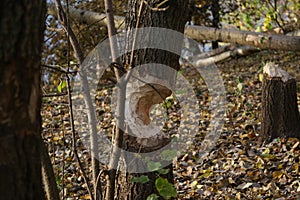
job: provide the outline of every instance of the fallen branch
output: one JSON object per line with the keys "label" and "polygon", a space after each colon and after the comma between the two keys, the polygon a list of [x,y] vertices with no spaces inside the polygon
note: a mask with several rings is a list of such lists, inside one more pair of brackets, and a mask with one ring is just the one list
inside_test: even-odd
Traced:
{"label": "fallen branch", "polygon": [[[82,24],[98,24],[101,26],[107,26],[108,22],[107,17],[106,19],[106,14],[101,14],[94,12],[84,10],[80,9],[77,9],[71,6],[69,6],[69,14],[72,19]],[[115,26],[121,28],[121,29],[125,28],[125,18],[121,16],[114,16]],[[56,17],[57,15],[57,11],[55,7],[55,4],[51,3],[48,3],[48,14],[53,15],[51,16]]]}
{"label": "fallen branch", "polygon": [[249,54],[252,53],[259,51],[257,48],[246,46],[238,47],[234,48],[230,47],[227,46],[227,48],[219,47],[223,49],[218,50],[220,49],[219,48],[213,51],[209,52],[202,53],[200,54],[187,59],[186,62],[184,59],[183,64],[187,64],[187,61],[196,65],[197,66],[205,66],[222,61],[230,57],[240,56],[244,56]]}
{"label": "fallen branch", "polygon": [[[219,29],[211,28],[203,26],[192,26],[188,25],[185,29],[185,35],[191,38],[199,41],[203,40],[218,41],[237,44],[256,47],[263,49],[268,49],[290,51],[300,51],[300,36],[290,36],[274,34],[252,32],[248,31],[244,31],[229,29]],[[102,26],[107,25],[107,19],[105,18],[105,14],[101,14],[94,12],[86,11],[72,7],[70,5],[70,14],[71,18],[72,18],[80,23],[84,23],[89,24],[98,23]],[[116,16],[114,17],[116,27],[123,29],[125,28],[124,21],[125,18],[120,16]],[[54,4],[48,4],[48,13],[56,17],[56,12]]]}
{"label": "fallen branch", "polygon": [[247,31],[243,31],[230,29],[217,29],[208,27],[200,26],[186,26],[185,33],[188,36],[194,39],[201,40],[219,41],[224,42],[237,44],[251,46],[263,49],[283,50],[288,51],[300,51],[300,45],[299,47],[300,40],[300,36],[288,36],[275,34],[261,33]]}

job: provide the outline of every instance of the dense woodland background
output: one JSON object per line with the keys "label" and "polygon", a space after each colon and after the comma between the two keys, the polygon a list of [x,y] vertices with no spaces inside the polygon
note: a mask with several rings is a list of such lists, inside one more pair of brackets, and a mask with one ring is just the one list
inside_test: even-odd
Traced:
{"label": "dense woodland background", "polygon": [[[1,114],[0,160],[0,192],[5,191],[6,199],[40,199],[44,187],[48,199],[143,199],[143,187],[151,188],[147,199],[300,199],[300,132],[294,133],[292,138],[288,133],[282,133],[277,138],[261,136],[263,101],[264,66],[269,62],[273,62],[292,76],[296,83],[296,99],[299,110],[300,107],[300,63],[299,44],[291,43],[299,40],[300,2],[296,0],[236,1],[232,0],[221,1],[189,0],[186,8],[187,26],[202,30],[202,26],[239,31],[239,30],[278,35],[278,42],[281,38],[284,44],[290,44],[290,51],[274,43],[272,48],[262,46],[236,42],[211,41],[206,38],[198,38],[198,32],[190,34],[202,45],[189,47],[189,52],[182,51],[184,56],[195,56],[205,64],[209,57],[216,63],[223,79],[226,91],[226,117],[217,144],[204,159],[200,159],[201,143],[208,132],[208,127],[212,117],[209,108],[212,99],[203,78],[181,57],[179,73],[189,80],[195,91],[200,109],[199,130],[185,153],[179,157],[164,172],[155,170],[152,174],[128,174],[122,179],[122,173],[116,173],[115,193],[109,197],[108,183],[111,177],[109,166],[96,161],[83,144],[78,135],[80,124],[70,116],[72,108],[72,88],[84,57],[100,42],[107,38],[109,24],[102,19],[98,21],[81,20],[73,11],[88,11],[92,15],[105,14],[105,1],[89,0],[72,0],[68,1],[47,1],[48,10],[46,14],[46,5],[37,5],[29,9],[30,13],[35,13],[34,8],[41,7],[38,18],[42,22],[30,22],[36,17],[31,14],[24,22],[31,30],[46,24],[42,42],[42,27],[32,41],[43,44],[41,55],[41,64],[38,64],[39,56],[35,53],[33,76],[40,76],[41,126],[41,138],[35,134],[39,132],[38,121],[26,126],[32,117],[29,113],[26,119],[17,113],[22,111],[21,107],[30,104],[30,97],[25,101],[22,95],[13,98],[8,89],[4,89],[0,101],[1,107],[6,107],[11,99],[17,99],[14,104],[19,105],[18,97],[22,100],[20,106],[6,108],[17,118],[22,118],[25,122],[7,125],[7,115]],[[110,140],[115,132],[116,122],[112,113],[112,92],[118,77],[112,67],[107,69],[99,83],[96,112],[98,124]],[[40,81],[30,82],[33,78],[29,75],[15,83],[14,78],[10,79],[10,74],[29,74],[20,70],[24,59],[33,55],[21,55],[19,60],[17,53],[11,54],[19,61],[15,64],[8,61],[12,58],[1,52],[4,63],[0,65],[4,69],[1,73],[2,80],[10,80],[1,82],[1,88],[8,88],[11,84],[12,92],[18,93],[24,87],[31,88],[38,87]],[[175,133],[181,118],[178,113],[179,103],[174,97],[169,97],[165,102],[158,105],[151,111],[151,116],[163,119],[160,109],[167,109],[169,114],[163,124],[164,132]],[[124,17],[134,9],[128,5],[128,1],[114,0],[111,5],[115,16],[117,33],[125,29]],[[21,175],[12,176],[20,162],[25,166],[23,180],[29,181],[31,190],[24,191],[29,196],[12,194],[22,186],[11,187]],[[10,146],[5,143],[28,149],[22,153],[8,154]],[[7,26],[1,25],[0,43],[7,44],[5,40]],[[32,156],[35,163],[35,170],[26,173],[32,163],[29,158],[24,164],[21,159]],[[7,140],[12,131],[21,136],[18,142]],[[28,133],[35,132],[33,139],[24,142],[23,132]],[[30,180],[31,173],[40,169],[42,164],[43,172]],[[77,38],[78,49],[74,48],[71,37]],[[133,0],[129,0],[130,5],[141,5]],[[293,34],[295,40],[284,37],[288,34]],[[38,144],[37,149],[29,147],[31,143]],[[155,7],[160,1],[149,0]],[[64,15],[56,16],[63,7]],[[25,69],[29,69],[33,63],[25,64]],[[126,193],[126,188],[130,194],[123,198],[122,193]],[[1,23],[3,23],[5,15],[1,13]],[[20,31],[25,37],[30,32]],[[8,49],[14,44],[2,45]],[[7,0],[8,9],[13,7]],[[167,180],[159,186],[158,181]],[[43,174],[43,188],[40,178]],[[42,151],[41,160],[37,156]],[[13,159],[21,160],[14,164]],[[24,86],[16,88],[22,82]],[[40,188],[39,192],[32,188]],[[164,10],[155,11],[151,12],[164,12]],[[47,15],[44,21],[42,15]]]}

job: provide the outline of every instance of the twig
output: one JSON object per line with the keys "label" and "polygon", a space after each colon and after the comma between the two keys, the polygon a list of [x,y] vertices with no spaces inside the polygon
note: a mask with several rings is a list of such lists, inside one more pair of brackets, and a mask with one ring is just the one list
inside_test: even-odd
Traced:
{"label": "twig", "polygon": [[82,175],[84,180],[87,185],[87,189],[89,194],[90,195],[92,200],[94,199],[92,195],[91,189],[88,183],[88,179],[83,167],[83,166],[78,155],[77,149],[75,129],[74,122],[73,112],[72,105],[72,99],[71,92],[70,79],[68,75],[67,76],[67,86],[68,94],[69,106],[69,110],[70,120],[73,144],[73,149],[74,155],[79,165],[80,171],[81,169]]}
{"label": "twig", "polygon": [[147,5],[148,8],[154,11],[166,11],[169,7],[169,5],[163,8],[160,7],[165,4],[170,0],[165,0],[161,2],[155,7],[150,6],[146,0],[143,0],[143,4],[144,2],[146,6]]}
{"label": "twig", "polygon": [[75,75],[79,72],[77,71],[68,71],[59,66],[52,65],[48,65],[42,64],[41,66],[46,68],[54,70],[65,74],[71,74]]}
{"label": "twig", "polygon": [[47,199],[52,200],[59,200],[59,192],[57,186],[57,184],[55,180],[55,176],[53,170],[50,158],[48,152],[47,148],[42,138],[40,138],[41,152],[41,158],[42,170],[42,174],[43,182],[47,198]]}
{"label": "twig", "polygon": [[274,0],[274,5],[269,1],[267,2],[273,9],[275,13],[276,14],[274,19],[279,28],[283,31],[284,34],[286,34],[286,31],[279,21],[278,18],[279,17],[282,23],[283,21],[283,20],[280,13],[278,12],[277,7],[277,2],[278,1]]}
{"label": "twig", "polygon": [[[121,81],[117,90],[118,95],[117,99],[116,120],[116,130],[113,138],[115,144],[113,145],[112,154],[109,163],[109,169],[108,173],[106,177],[107,181],[106,196],[106,200],[110,200],[114,199],[115,193],[116,168],[119,161],[120,155],[120,149],[119,149],[123,142],[123,136],[124,118],[125,102],[124,102],[126,94],[126,85]],[[124,74],[125,70],[119,59],[117,56],[118,54],[119,56],[117,42],[115,37],[116,31],[114,21],[114,17],[112,11],[112,0],[105,0],[105,7],[108,24],[107,26],[112,58],[112,63],[120,64],[118,68],[114,66],[114,71],[118,82],[123,74]]]}
{"label": "twig", "polygon": [[[97,179],[96,180],[96,188],[100,189],[99,190],[97,193],[96,191],[95,200],[100,199],[102,200],[102,190],[101,183],[99,186],[100,178],[101,176],[104,171],[105,170],[101,170],[98,175]],[[98,195],[99,193],[99,197],[98,199]]]}
{"label": "twig", "polygon": [[76,37],[76,36],[71,28],[71,27],[68,26],[68,22],[67,17],[65,13],[61,4],[60,0],[55,0],[55,3],[57,11],[58,18],[64,30],[68,35],[70,41],[76,56],[76,57],[80,63],[80,64],[82,63],[84,59],[84,55],[82,51],[78,41]]}
{"label": "twig", "polygon": [[[116,39],[116,30],[115,26],[113,13],[112,8],[112,4],[111,0],[105,0],[105,5],[106,15],[108,23],[107,27],[108,31],[108,35],[110,44],[112,58],[112,62],[117,63],[121,63],[119,58],[116,56],[119,55],[118,47]],[[123,72],[121,69],[115,69],[117,79],[118,81],[123,73]]]}
{"label": "twig", "polygon": [[[131,53],[130,58],[129,67],[130,65],[132,69],[133,66],[132,66],[134,55],[134,51],[136,43],[136,39],[139,25],[140,21],[141,11],[142,13],[143,3],[146,1],[142,0],[144,1],[141,1],[140,7],[139,9],[138,18],[137,18],[135,34],[133,38]],[[129,79],[130,74],[128,74],[126,78],[127,79]]]}
{"label": "twig", "polygon": [[43,98],[50,97],[56,97],[68,95],[69,94],[65,92],[63,93],[57,93],[47,94],[43,94],[42,98],[43,96]]}
{"label": "twig", "polygon": [[[99,172],[99,162],[96,157],[98,154],[97,137],[96,116],[94,108],[90,94],[90,92],[88,84],[87,76],[84,68],[81,68],[81,69],[80,73],[81,77],[80,81],[84,91],[84,100],[87,107],[87,111],[88,119],[90,130],[90,147],[92,150],[91,161],[92,167],[92,171],[93,183],[95,192],[98,190],[95,188],[96,180],[97,176]],[[58,17],[59,19],[61,15],[62,20],[62,24],[64,28],[68,35],[68,40],[71,44],[75,53],[75,55],[81,65],[83,63],[84,59],[84,54],[74,33],[70,26],[70,23],[68,23],[68,19],[63,11],[61,4],[58,0],[55,1],[59,3],[57,3],[60,10]]]}
{"label": "twig", "polygon": [[60,28],[56,28],[47,26],[47,28],[46,29],[53,32],[61,32],[64,30]]}
{"label": "twig", "polygon": [[[62,182],[61,180],[62,198],[64,200],[65,198],[65,180],[64,182],[65,174],[65,151],[63,151],[62,158],[62,173],[61,178]],[[63,134],[62,141],[63,139],[63,144],[62,148],[65,150],[65,134],[63,129]]]}
{"label": "twig", "polygon": [[[84,56],[83,52],[80,47],[79,43],[75,35],[68,22],[68,19],[62,7],[60,0],[56,0],[55,3],[58,15],[58,18],[64,30],[67,34],[68,38],[68,40],[71,44],[75,53],[76,57],[81,65],[82,64],[84,60]],[[94,199],[91,190],[88,180],[77,152],[76,139],[74,122],[72,106],[71,89],[70,82],[68,74],[66,74],[67,78],[67,85],[69,102],[70,118],[71,127],[72,131],[73,143],[73,148],[75,157],[78,163],[83,176],[84,180],[87,185],[87,189],[89,194],[90,195],[92,200]],[[92,106],[92,101],[88,91],[86,91],[84,96],[85,102],[89,109],[88,111],[88,115],[89,123],[91,127],[91,131],[90,133],[92,138],[95,137],[96,137],[95,113],[90,110],[94,107],[90,107],[91,104]],[[93,178],[95,173],[95,172],[98,168],[99,171],[99,164],[93,155],[92,154]],[[86,87],[87,81],[85,76],[81,79],[83,87],[87,88]],[[95,144],[92,139],[91,144],[91,145]],[[92,147],[94,151],[98,149],[96,149]],[[84,74],[84,71],[83,73],[80,74]]]}

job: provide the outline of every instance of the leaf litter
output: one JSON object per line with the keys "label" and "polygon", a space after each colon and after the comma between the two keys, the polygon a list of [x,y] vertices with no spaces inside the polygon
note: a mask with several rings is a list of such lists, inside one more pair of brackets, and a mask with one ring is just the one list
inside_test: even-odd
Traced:
{"label": "leaf litter", "polygon": [[[178,199],[300,199],[300,174],[299,170],[300,160],[300,147],[299,140],[295,138],[278,138],[269,143],[261,145],[257,144],[257,138],[260,131],[261,91],[262,85],[261,80],[262,68],[267,61],[273,61],[296,78],[300,76],[299,60],[300,54],[291,52],[287,53],[272,51],[263,51],[246,57],[230,59],[217,64],[222,75],[227,94],[226,116],[224,126],[216,146],[207,155],[203,160],[199,160],[199,152],[211,118],[209,108],[211,98],[203,80],[196,73],[196,78],[192,77],[190,83],[194,85],[200,108],[199,130],[189,148],[174,164],[174,173]],[[67,97],[60,97],[44,98],[42,111],[43,123],[43,138],[47,145],[59,188],[66,199],[89,199],[85,184],[82,175],[75,160],[72,148],[72,137],[69,120]],[[102,127],[110,134],[114,123],[110,105],[111,101],[107,96],[111,95],[111,86],[99,91],[99,107],[96,111]],[[84,169],[91,179],[90,156],[89,152],[83,145],[80,138],[76,138],[78,149],[78,154],[84,165]],[[179,119],[175,112],[166,123],[170,130],[176,131]],[[300,107],[300,88],[298,83],[298,104]],[[193,72],[188,72],[185,76],[193,76]],[[101,184],[105,187],[105,181],[102,177]],[[107,167],[102,164],[102,168]]]}

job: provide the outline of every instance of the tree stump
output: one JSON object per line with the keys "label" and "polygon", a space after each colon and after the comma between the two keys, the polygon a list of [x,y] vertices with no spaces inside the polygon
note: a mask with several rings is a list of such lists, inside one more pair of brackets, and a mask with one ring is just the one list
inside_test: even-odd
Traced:
{"label": "tree stump", "polygon": [[280,137],[295,137],[300,138],[300,119],[298,107],[297,102],[297,94],[296,81],[293,77],[273,63],[272,62],[265,64],[264,71],[264,76],[262,92],[262,125],[260,138],[261,142],[265,141],[269,141],[275,138]]}

